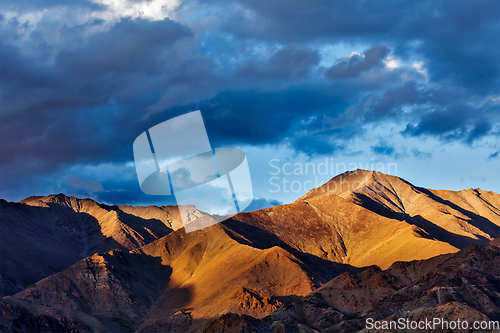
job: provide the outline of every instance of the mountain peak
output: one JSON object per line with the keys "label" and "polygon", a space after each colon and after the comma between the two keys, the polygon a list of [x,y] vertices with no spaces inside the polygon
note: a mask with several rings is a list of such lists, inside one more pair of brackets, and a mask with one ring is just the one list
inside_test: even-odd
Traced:
{"label": "mountain peak", "polygon": [[90,199],[80,199],[73,196],[68,196],[62,193],[57,194],[52,194],[45,196],[31,196],[18,202],[24,204],[35,206],[44,206],[49,203],[53,203],[60,204],[68,206],[71,206],[70,202],[75,202],[81,200],[89,200],[94,201]]}
{"label": "mountain peak", "polygon": [[352,193],[365,191],[372,192],[381,192],[385,189],[389,189],[393,187],[392,184],[400,182],[414,188],[414,186],[398,177],[371,170],[357,169],[353,171],[347,171],[334,177],[323,185],[310,191],[298,200],[303,201],[307,201],[321,196],[334,194],[346,198]]}
{"label": "mountain peak", "polygon": [[[475,254],[484,258],[484,266],[496,263],[500,233],[500,195],[476,189],[457,191],[431,190],[415,186],[400,178],[374,171],[358,169],[338,175],[326,184],[291,204],[236,215],[221,223],[189,233],[183,230],[178,207],[156,207],[108,206],[89,199],[79,199],[61,194],[28,198],[19,203],[0,202],[2,211],[0,251],[7,254],[1,264],[0,286],[7,295],[26,288],[14,296],[3,298],[17,323],[29,323],[44,319],[37,314],[48,313],[47,318],[64,318],[56,331],[80,330],[71,323],[86,325],[93,331],[106,331],[103,327],[116,327],[117,332],[169,331],[200,332],[209,320],[229,312],[261,318],[267,328],[280,319],[314,317],[320,331],[333,326],[329,318],[336,322],[366,313],[386,297],[408,292],[407,299],[421,300],[422,293],[413,297],[414,288],[405,288],[452,257],[454,253],[472,244],[490,242],[491,252],[484,246],[473,246],[465,249],[453,259],[444,271],[458,267],[457,263],[468,262],[475,273]],[[440,285],[431,284],[435,279],[419,281],[424,291],[448,284],[445,274],[437,273]],[[394,302],[390,300],[377,308],[385,311]],[[479,284],[473,281],[463,291]],[[438,302],[448,302],[437,293]],[[213,325],[229,326],[224,321]],[[21,261],[25,266],[14,265]]]}

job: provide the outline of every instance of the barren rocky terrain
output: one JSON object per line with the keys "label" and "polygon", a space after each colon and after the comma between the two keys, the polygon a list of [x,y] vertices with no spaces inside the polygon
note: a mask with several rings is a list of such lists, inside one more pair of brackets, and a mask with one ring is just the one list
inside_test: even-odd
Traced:
{"label": "barren rocky terrain", "polygon": [[106,206],[87,199],[68,198],[62,195],[29,198],[18,203],[1,202],[1,268],[4,297],[0,301],[0,331],[11,332],[329,332],[364,330],[366,318],[420,318],[438,316],[500,320],[500,247],[500,198],[500,194],[473,189],[456,192],[429,190],[415,186],[400,178],[370,171],[357,170],[340,175],[291,204],[238,215],[222,223],[190,233],[184,232],[176,207],[148,207]]}
{"label": "barren rocky terrain", "polygon": [[110,206],[98,203],[90,199],[79,199],[59,194],[45,197],[30,197],[18,203],[7,202],[0,199],[0,251],[2,258],[0,265],[0,295],[10,295],[23,289],[28,285],[68,267],[72,264],[97,252],[106,252],[112,249],[130,250],[145,245],[183,226],[177,207],[166,206],[160,207],[152,206],[148,207]]}

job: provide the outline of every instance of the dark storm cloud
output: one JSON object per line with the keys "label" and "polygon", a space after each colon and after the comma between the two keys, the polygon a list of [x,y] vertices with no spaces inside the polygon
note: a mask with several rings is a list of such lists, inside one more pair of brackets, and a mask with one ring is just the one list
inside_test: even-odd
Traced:
{"label": "dark storm cloud", "polygon": [[[145,81],[156,76],[156,71],[167,61],[159,55],[166,51],[178,40],[190,36],[190,30],[167,19],[159,22],[123,20],[107,32],[95,35],[86,43],[75,49],[62,51],[57,58],[54,68],[36,64],[32,59],[22,56],[15,47],[2,45],[2,57],[1,68],[3,91],[9,94],[3,103],[3,111],[1,117],[1,152],[5,162],[12,162],[19,158],[39,159],[43,162],[50,162],[48,168],[63,162],[81,160],[93,161],[109,157],[115,159],[124,156],[125,146],[120,143],[132,140],[136,133],[129,131],[136,122],[129,123],[127,127],[120,128],[136,110],[130,110],[116,103],[129,101],[139,107],[142,101],[138,101],[134,95],[127,95],[129,91],[141,92]],[[148,103],[147,94],[139,98]]]}
{"label": "dark storm cloud", "polygon": [[433,90],[428,90],[422,87],[420,87],[414,82],[407,82],[400,86],[388,89],[380,96],[369,95],[361,100],[361,103],[353,108],[356,115],[362,116],[368,121],[384,119],[388,117],[396,117],[401,114],[403,114],[402,109],[404,106],[419,105],[424,105],[432,100],[433,96]]}
{"label": "dark storm cloud", "polygon": [[349,122],[361,124],[386,120],[407,123],[405,135],[414,136],[435,136],[446,141],[455,140],[471,144],[491,133],[498,124],[498,106],[472,106],[477,98],[486,98],[500,89],[500,50],[498,36],[500,32],[500,2],[491,0],[477,2],[469,1],[377,2],[265,1],[240,0],[238,6],[228,6],[232,11],[217,28],[241,38],[251,38],[282,43],[359,42],[392,45],[372,49],[371,57],[354,55],[348,59],[342,59],[325,72],[325,77],[332,79],[352,78],[369,69],[380,65],[390,48],[394,56],[406,61],[417,58],[422,60],[426,68],[425,75],[431,85],[420,85],[413,81],[394,86],[386,83],[382,91],[365,91],[363,99],[344,116]]}
{"label": "dark storm cloud", "polygon": [[[116,175],[107,179],[101,183],[96,183],[91,178],[96,176],[90,174],[88,179],[83,179],[78,182],[79,187],[69,186],[69,184],[61,184],[56,192],[61,192],[66,194],[70,193],[74,196],[79,197],[89,197],[99,202],[111,204],[116,204],[123,203],[135,205],[175,205],[176,201],[174,195],[149,195],[142,192],[139,187],[134,174],[131,175],[135,177],[123,177]],[[70,174],[67,179],[72,181],[76,176]],[[129,173],[135,173],[132,167]]]}
{"label": "dark storm cloud", "polygon": [[343,59],[337,64],[328,69],[325,73],[325,76],[329,79],[341,79],[355,77],[364,71],[368,70],[381,65],[382,61],[389,53],[389,49],[384,46],[376,46],[367,50],[361,55],[356,54],[351,56],[347,59]]}
{"label": "dark storm cloud", "polygon": [[[297,133],[305,130],[314,131],[323,126],[322,121],[323,115],[328,114],[337,115],[345,106],[345,102],[338,96],[330,93],[327,87],[311,85],[309,86],[297,86],[275,92],[243,91],[227,91],[205,102],[195,105],[202,110],[209,135],[214,142],[218,144],[238,143],[263,145],[268,144],[278,143],[288,139],[293,145],[300,137]],[[315,149],[312,147],[307,147],[307,151]],[[311,121],[306,120],[312,117]]]}
{"label": "dark storm cloud", "polygon": [[56,60],[56,66],[68,76],[88,77],[93,78],[108,74],[120,76],[131,72],[153,74],[167,60],[157,55],[180,39],[192,36],[192,32],[187,28],[167,19],[156,22],[139,20],[139,21],[127,19],[122,21],[116,25],[108,32],[94,35],[88,42],[74,49],[61,52]]}
{"label": "dark storm cloud", "polygon": [[[133,169],[128,170],[127,179],[94,179],[92,175],[67,171],[84,165],[121,164],[133,161],[131,145],[136,136],[153,125],[186,112],[201,109],[213,146],[244,144],[257,146],[285,144],[297,152],[309,154],[333,154],[344,149],[350,141],[363,135],[367,126],[397,124],[406,136],[421,138],[434,137],[446,141],[457,141],[471,145],[489,135],[499,137],[500,119],[498,96],[500,89],[500,1],[311,1],[293,0],[187,1],[175,11],[180,23],[167,19],[156,21],[126,18],[110,21],[92,16],[85,22],[72,25],[44,18],[30,25],[20,17],[7,17],[6,10],[26,12],[62,7],[97,13],[110,8],[92,2],[48,0],[33,2],[7,0],[0,5],[0,83],[1,87],[0,142],[0,188],[11,193],[22,187],[33,193],[42,188],[83,193],[101,188],[94,181],[102,185],[102,191],[88,193],[108,202],[131,202],[140,196]],[[322,53],[325,45],[335,50],[349,50],[324,63],[331,55]],[[389,54],[400,62],[396,67],[388,68],[384,62]],[[377,144],[372,152],[397,154]],[[62,174],[58,187],[50,187],[50,182]],[[346,58],[353,51],[364,53]],[[423,68],[412,67],[417,60]]]}
{"label": "dark storm cloud", "polygon": [[[291,139],[289,144],[299,151],[303,152],[310,156],[318,155],[327,155],[334,156],[338,151],[342,151],[345,147],[334,142],[333,137],[334,139],[335,135],[329,135],[314,133],[304,133],[303,135],[299,135]],[[344,141],[345,137],[341,139]]]}
{"label": "dark storm cloud", "polygon": [[498,42],[500,11],[500,2],[495,0],[474,1],[462,0],[422,1],[294,1],[239,0],[237,6],[231,1],[219,1],[232,10],[231,14],[225,14],[217,28],[241,38],[258,39],[282,43],[353,42],[363,41],[372,44],[389,43],[394,46],[394,53],[403,58],[409,58],[417,54],[428,61],[429,75],[432,80],[454,80],[457,84],[468,87],[480,93],[482,88],[499,89],[500,61],[500,48]]}
{"label": "dark storm cloud", "polygon": [[404,132],[407,135],[414,136],[435,135],[440,137],[446,141],[453,140],[462,141],[470,144],[476,140],[488,134],[492,127],[491,123],[477,114],[478,110],[473,110],[461,104],[456,104],[450,101],[450,104],[427,113],[419,121],[417,125],[408,124]]}
{"label": "dark storm cloud", "polygon": [[67,179],[66,178],[65,184],[70,186],[76,189],[82,189],[93,193],[97,192],[101,192],[104,191],[102,184],[98,182],[91,179],[87,180],[82,180],[72,173]]}
{"label": "dark storm cloud", "polygon": [[[181,58],[171,48],[176,42],[191,38],[191,30],[167,19],[155,22],[124,19],[109,30],[94,35],[76,48],[69,47],[60,51],[54,64],[47,64],[21,52],[17,47],[1,43],[0,74],[2,78],[2,111],[0,117],[0,149],[2,178],[0,182],[3,189],[30,188],[27,192],[35,193],[34,185],[48,189],[53,187],[40,177],[57,177],[57,173],[80,164],[132,161],[131,142],[146,128],[153,126],[158,119],[142,120],[142,113],[147,106],[156,103],[164,91],[165,83],[172,80],[187,81],[185,66],[194,61],[192,56]],[[200,58],[192,68],[197,68],[200,75],[208,66]],[[79,192],[65,183],[65,193]],[[169,73],[159,78],[158,71]],[[110,192],[104,192],[99,195],[111,196]],[[152,80],[156,80],[156,85],[149,85]]]}
{"label": "dark storm cloud", "polygon": [[402,33],[403,37],[421,41],[416,50],[430,60],[429,66],[431,78],[435,80],[454,80],[460,85],[475,89],[491,88],[498,87],[499,82],[500,64],[497,60],[500,56],[500,49],[498,45],[498,36],[500,13],[500,2],[494,0],[478,1],[461,0],[457,1],[450,0],[429,3],[421,6],[413,19],[408,20]]}
{"label": "dark storm cloud", "polygon": [[[222,29],[247,38],[272,39],[283,43],[352,40],[364,40],[373,43],[388,41],[397,45],[396,52],[406,57],[417,51],[430,60],[429,64],[431,76],[438,80],[453,78],[462,84],[471,87],[498,87],[498,78],[500,71],[500,49],[498,45],[498,21],[500,17],[500,2],[494,0],[474,1],[462,0],[424,1],[314,1],[287,0],[267,1],[240,0],[241,9],[223,23]],[[253,14],[248,15],[247,10]]]}
{"label": "dark storm cloud", "polygon": [[382,155],[393,155],[394,153],[394,147],[385,145],[378,145],[376,146],[372,146],[370,147],[375,154]]}
{"label": "dark storm cloud", "polygon": [[252,59],[240,67],[235,76],[245,79],[253,78],[256,79],[265,79],[288,80],[307,76],[311,72],[311,67],[317,64],[319,60],[318,52],[311,50],[292,46],[288,46],[281,49],[274,54],[266,61],[260,61]]}
{"label": "dark storm cloud", "polygon": [[[275,1],[257,0],[241,0],[236,2],[230,1],[217,1],[229,9],[233,9],[235,13],[220,23],[220,28],[245,38],[252,37],[265,40],[276,40],[284,43],[318,41],[342,37],[353,37],[353,38],[384,35],[396,31],[401,24],[402,18],[411,13],[415,6],[412,2],[388,1],[326,1],[314,0],[310,1],[292,0],[279,0]],[[213,3],[213,1],[198,1],[202,3]],[[235,3],[239,3],[240,7],[235,7]]]}
{"label": "dark storm cloud", "polygon": [[369,95],[361,99],[359,103],[346,111],[346,116],[352,119],[360,119],[365,123],[374,123],[391,120],[400,123],[407,124],[403,134],[407,136],[434,136],[447,141],[461,141],[469,144],[491,133],[494,124],[499,122],[498,111],[498,106],[490,103],[484,103],[477,106],[471,105],[473,94],[470,90],[444,85],[437,87],[430,87],[412,82],[408,82],[403,85],[388,89],[381,95]]}

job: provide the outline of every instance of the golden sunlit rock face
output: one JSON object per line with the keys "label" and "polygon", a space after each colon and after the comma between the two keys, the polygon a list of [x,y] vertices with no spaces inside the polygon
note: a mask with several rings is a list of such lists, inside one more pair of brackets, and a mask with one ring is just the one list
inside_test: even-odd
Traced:
{"label": "golden sunlit rock face", "polygon": [[[417,187],[400,178],[370,171],[357,170],[340,175],[290,204],[237,215],[231,219],[196,232],[186,233],[175,207],[148,207],[106,206],[87,199],[82,200],[63,196],[33,197],[18,203],[2,202],[2,287],[6,296],[1,299],[0,327],[6,331],[30,332],[37,328],[50,327],[53,331],[106,332],[284,332],[292,331],[315,332],[356,331],[364,329],[366,318],[388,318],[404,311],[413,318],[446,314],[472,318],[495,318],[500,311],[498,279],[500,272],[498,240],[500,236],[500,194],[473,189],[456,192],[431,190]],[[19,269],[19,262],[25,262],[25,270]]]}

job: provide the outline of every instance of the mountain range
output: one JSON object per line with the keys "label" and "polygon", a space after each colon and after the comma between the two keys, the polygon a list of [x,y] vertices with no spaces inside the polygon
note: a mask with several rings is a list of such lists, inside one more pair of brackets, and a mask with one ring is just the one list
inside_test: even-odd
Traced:
{"label": "mountain range", "polygon": [[457,191],[431,190],[415,186],[401,178],[371,171],[358,170],[342,174],[290,204],[239,214],[221,223],[190,233],[184,232],[178,209],[188,209],[193,214],[204,214],[193,207],[154,207],[108,206],[91,200],[57,195],[29,198],[17,203],[0,201],[1,298],[0,303],[0,331],[11,332],[313,332],[363,331],[367,318],[386,320],[403,317],[415,319],[442,316],[473,320],[500,320],[500,194],[476,189]]}

